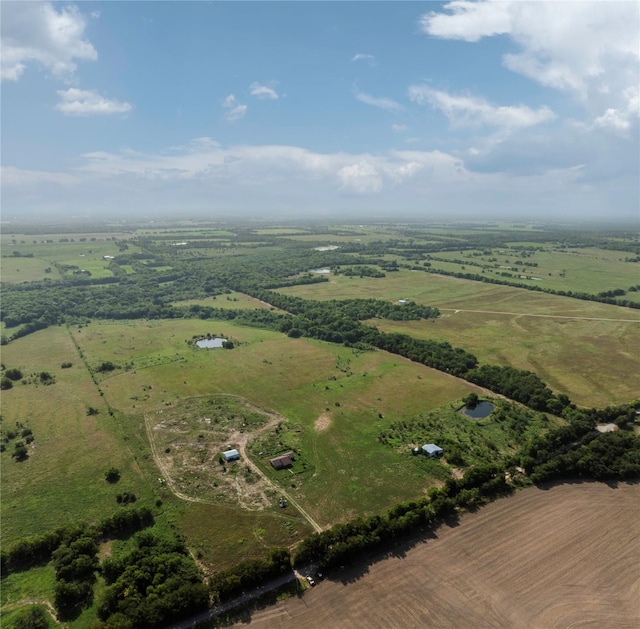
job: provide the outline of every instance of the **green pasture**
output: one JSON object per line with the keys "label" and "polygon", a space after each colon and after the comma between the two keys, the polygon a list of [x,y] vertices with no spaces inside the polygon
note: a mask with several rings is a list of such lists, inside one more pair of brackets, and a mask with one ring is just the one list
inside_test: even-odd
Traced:
{"label": "green pasture", "polygon": [[[40,242],[34,243],[28,242],[24,244],[3,246],[3,254],[11,253],[15,250],[23,255],[32,254],[36,258],[40,258],[52,262],[81,265],[79,261],[101,259],[105,255],[111,255],[115,256],[120,253],[116,241],[106,240],[79,242],[55,242]],[[129,244],[129,253],[138,249],[133,245]]]}
{"label": "green pasture", "polygon": [[589,407],[602,407],[616,403],[625,403],[637,397],[640,386],[640,355],[633,349],[640,346],[640,321],[632,322],[566,319],[488,313],[443,311],[443,316],[437,320],[398,322],[375,320],[375,325],[382,331],[404,333],[414,337],[449,341],[452,345],[461,347],[477,356],[481,363],[506,365],[535,372],[557,393],[565,393],[577,404]]}
{"label": "green pasture", "polygon": [[275,227],[273,228],[256,229],[252,232],[258,235],[270,235],[274,236],[289,235],[301,235],[308,234],[308,230],[303,229],[289,228],[279,228]]}
{"label": "green pasture", "polygon": [[[83,350],[94,365],[110,359],[122,367],[101,377],[100,385],[109,403],[128,414],[173,403],[182,398],[220,393],[239,395],[264,409],[273,409],[287,418],[292,426],[291,433],[313,471],[291,490],[319,522],[326,524],[360,514],[377,512],[399,501],[420,495],[436,480],[400,458],[377,442],[377,433],[388,423],[463,397],[474,387],[464,382],[385,352],[356,352],[344,347],[307,339],[290,339],[282,334],[237,326],[224,322],[182,320],[136,324],[90,324],[77,334]],[[208,332],[234,339],[237,347],[232,350],[196,350],[185,341]],[[329,415],[329,428],[320,432],[313,427],[322,415]]]}
{"label": "green pasture", "polygon": [[[58,279],[59,275],[57,269],[53,268],[51,264],[44,260],[38,258],[16,257],[3,257],[0,261],[0,275],[2,281],[7,282],[16,283],[41,280],[47,277]],[[44,270],[48,268],[52,270],[48,273]]]}
{"label": "green pasture", "polygon": [[496,285],[404,269],[397,272],[387,273],[385,278],[365,278],[327,275],[329,282],[281,288],[277,291],[309,299],[324,300],[358,298],[374,298],[396,301],[400,299],[410,299],[419,303],[440,308],[488,310],[507,313],[526,314],[548,314],[568,316],[595,317],[640,321],[640,311],[611,305],[536,292],[508,286]]}
{"label": "green pasture", "polygon": [[[548,250],[531,252],[529,256],[521,258],[516,250],[494,249],[491,255],[474,255],[481,251],[447,252],[439,253],[436,257],[480,263],[492,267],[483,273],[506,280],[558,290],[581,292],[593,294],[618,288],[626,289],[640,282],[640,264],[624,262],[624,257],[634,257],[629,253],[592,249],[581,249],[571,248],[566,253]],[[432,268],[455,272],[482,273],[482,268],[463,264],[447,263],[435,259],[432,263]],[[537,263],[537,267],[524,266],[524,262]],[[513,277],[502,277],[500,273],[511,273]],[[629,297],[633,299],[635,293],[630,293]],[[533,276],[540,279],[526,279]],[[490,262],[494,257],[498,260]]]}
{"label": "green pasture", "polygon": [[[22,370],[28,384],[15,383],[13,388],[2,393],[2,432],[4,436],[19,422],[33,431],[34,441],[29,447],[29,458],[20,463],[10,456],[15,447],[15,439],[5,444],[6,449],[0,456],[2,467],[2,543],[10,543],[22,537],[47,531],[58,526],[80,521],[94,521],[111,514],[118,508],[115,495],[124,490],[135,493],[144,505],[151,492],[132,453],[122,440],[118,418],[112,417],[82,362],[66,329],[61,326],[40,331],[17,340],[3,347],[2,360],[7,368],[16,367]],[[121,481],[116,485],[109,485],[104,478],[105,471],[113,465],[121,470]],[[37,374],[45,370],[55,377],[55,383],[47,386],[40,384]],[[97,415],[86,415],[89,405],[99,411]],[[61,369],[62,362],[71,362],[73,367]]]}
{"label": "green pasture", "polygon": [[257,299],[236,291],[232,291],[221,295],[207,297],[200,299],[195,299],[173,302],[173,305],[180,306],[201,305],[224,309],[269,309],[272,307]]}
{"label": "green pasture", "polygon": [[[8,628],[16,626],[14,623],[20,611],[30,604],[41,603],[46,600],[53,604],[55,579],[54,568],[50,565],[32,568],[27,571],[13,573],[3,577],[0,592],[0,613],[2,617],[2,626]],[[50,618],[50,627],[59,626]]]}
{"label": "green pasture", "polygon": [[226,505],[195,503],[182,503],[177,511],[176,520],[179,530],[187,536],[190,549],[208,569],[217,571],[235,565],[240,561],[249,560],[265,555],[268,549],[279,546],[283,547],[291,546],[314,531],[305,519],[292,507],[277,513],[269,511],[248,511]]}

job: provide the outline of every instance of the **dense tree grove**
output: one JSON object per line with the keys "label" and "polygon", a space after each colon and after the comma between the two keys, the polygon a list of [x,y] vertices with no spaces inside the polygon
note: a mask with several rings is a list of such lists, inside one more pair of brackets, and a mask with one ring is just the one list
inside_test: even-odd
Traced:
{"label": "dense tree grove", "polygon": [[112,537],[127,536],[153,524],[154,518],[151,510],[146,507],[132,508],[120,510],[112,516],[105,518],[92,527],[82,524],[72,527],[60,527],[48,533],[24,538],[7,548],[3,548],[0,555],[2,563],[2,574],[25,570],[33,566],[49,562],[56,549],[81,535],[87,535],[96,540],[99,536]]}
{"label": "dense tree grove", "polygon": [[103,622],[98,626],[106,628],[134,628],[139,629],[160,627],[208,607],[209,599],[207,587],[203,584],[200,574],[182,540],[160,537],[150,532],[138,533],[135,539],[135,547],[129,554],[116,558],[106,559],[102,565],[102,572],[108,586],[98,604],[98,615]]}
{"label": "dense tree grove", "polygon": [[274,548],[269,551],[267,558],[243,562],[231,568],[219,572],[212,576],[209,583],[211,593],[215,601],[220,602],[232,599],[240,594],[257,586],[266,581],[277,577],[291,571],[291,560],[289,550],[285,548]]}

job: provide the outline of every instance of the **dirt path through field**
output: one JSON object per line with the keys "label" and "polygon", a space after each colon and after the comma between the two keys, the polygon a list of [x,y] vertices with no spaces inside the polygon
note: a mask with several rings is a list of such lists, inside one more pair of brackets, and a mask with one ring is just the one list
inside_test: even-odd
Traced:
{"label": "dirt path through field", "polygon": [[[267,416],[270,420],[258,429],[250,433],[238,431],[229,434],[229,441],[237,444],[237,448],[244,463],[265,483],[275,491],[283,495],[291,505],[296,508],[317,532],[321,532],[322,528],[312,517],[286,490],[272,482],[250,458],[247,453],[247,446],[250,438],[254,438],[272,428],[282,421],[286,421],[286,418],[272,411],[267,411],[256,406],[242,397],[234,395],[228,395],[240,401],[251,411]],[[213,504],[213,501],[187,495],[179,490],[169,471],[163,462],[157,448],[151,423],[151,413],[145,413],[145,425],[153,458],[165,481],[167,486],[177,498],[190,502],[206,503]]]}
{"label": "dirt path through field", "polygon": [[593,317],[558,315],[542,314],[520,313],[497,311],[476,310],[452,308],[443,308],[439,307],[439,310],[444,311],[451,311],[455,314],[460,313],[473,313],[499,315],[533,317],[559,319],[579,320],[590,321],[602,321],[619,322],[640,323],[640,319],[626,319]]}
{"label": "dirt path through field", "polygon": [[52,603],[48,600],[41,599],[43,600],[28,598],[30,599],[23,599],[14,603],[7,604],[0,609],[1,612],[7,612],[31,605],[41,605],[45,607],[48,613],[55,623],[60,626],[67,627],[68,625],[59,620],[55,609]]}

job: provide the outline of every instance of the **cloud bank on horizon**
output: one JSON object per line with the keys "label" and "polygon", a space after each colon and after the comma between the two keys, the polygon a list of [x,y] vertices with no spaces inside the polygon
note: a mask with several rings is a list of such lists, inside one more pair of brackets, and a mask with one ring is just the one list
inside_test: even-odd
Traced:
{"label": "cloud bank on horizon", "polygon": [[600,218],[639,219],[640,11],[634,2],[455,1],[437,4],[397,3],[94,3],[90,6],[47,2],[5,2],[0,5],[3,106],[1,182],[4,221],[27,216],[151,217],[155,215],[260,216],[366,216]]}

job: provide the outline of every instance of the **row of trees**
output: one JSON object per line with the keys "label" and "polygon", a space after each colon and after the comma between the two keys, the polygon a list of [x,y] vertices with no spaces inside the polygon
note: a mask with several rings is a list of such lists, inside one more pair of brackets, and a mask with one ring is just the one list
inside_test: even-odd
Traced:
{"label": "row of trees", "polygon": [[47,533],[23,538],[7,548],[3,548],[0,554],[1,570],[3,575],[28,569],[34,566],[44,564],[50,561],[55,550],[62,545],[67,544],[82,536],[89,536],[96,540],[101,537],[126,537],[139,530],[152,525],[154,520],[151,510],[145,507],[121,510],[92,526],[84,524],[70,527],[60,527]]}
{"label": "row of trees", "polygon": [[386,548],[403,536],[438,524],[461,509],[473,509],[511,491],[513,486],[506,478],[517,478],[516,465],[525,464],[531,480],[536,483],[552,480],[577,478],[601,480],[636,479],[640,477],[640,436],[627,429],[601,434],[593,429],[597,423],[617,418],[622,426],[628,426],[628,416],[633,404],[599,410],[567,409],[568,425],[556,428],[524,445],[518,453],[499,462],[477,465],[468,469],[462,479],[448,478],[443,487],[430,489],[426,498],[398,504],[386,513],[335,525],[329,530],[313,534],[301,542],[294,557],[294,565],[299,566],[317,562],[321,568],[330,568],[352,561],[366,551]]}

